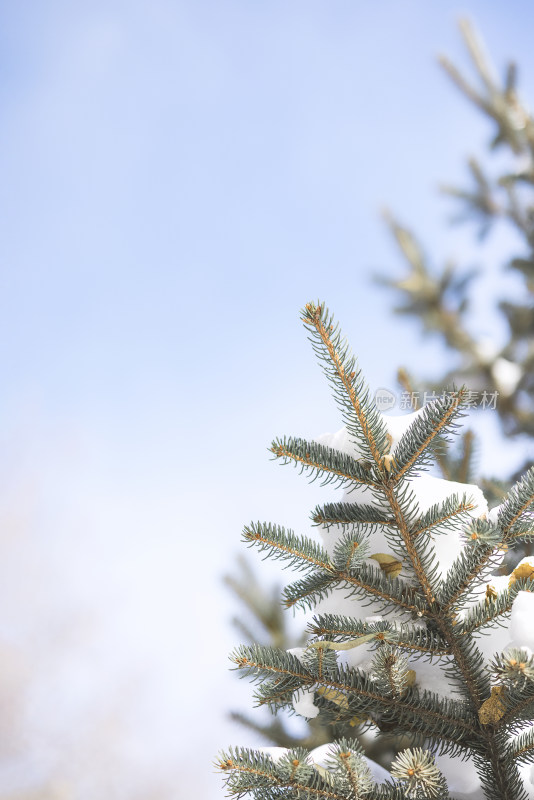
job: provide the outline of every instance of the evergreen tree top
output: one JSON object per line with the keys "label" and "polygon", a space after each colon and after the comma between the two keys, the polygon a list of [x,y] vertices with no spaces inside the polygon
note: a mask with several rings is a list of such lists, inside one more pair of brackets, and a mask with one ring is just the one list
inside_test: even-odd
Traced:
{"label": "evergreen tree top", "polygon": [[495,574],[510,544],[534,536],[534,469],[517,482],[497,511],[490,512],[479,487],[437,478],[427,472],[443,443],[455,433],[465,410],[466,388],[452,388],[418,411],[401,419],[384,417],[376,408],[355,359],[325,304],[308,302],[302,313],[303,321],[346,424],[340,433],[313,441],[290,438],[274,440],[271,450],[279,461],[290,461],[309,474],[336,481],[345,490],[340,502],[317,507],[312,516],[324,542],[296,534],[275,523],[253,523],[244,529],[245,542],[305,573],[285,589],[285,606],[303,606],[315,611],[305,646],[291,652],[258,645],[239,647],[231,657],[237,669],[257,682],[256,701],[275,712],[284,708],[340,727],[371,729],[385,736],[392,730],[408,735],[413,745],[398,755],[386,777],[363,754],[355,739],[340,739],[325,752],[231,750],[220,759],[231,796],[251,794],[260,800],[284,797],[367,798],[447,798],[454,787],[454,769],[460,769],[476,781],[477,799],[524,800],[534,796],[528,772],[534,751],[534,669],[530,647],[534,648],[534,635],[529,621],[534,610],[534,560],[524,559],[506,580]]}

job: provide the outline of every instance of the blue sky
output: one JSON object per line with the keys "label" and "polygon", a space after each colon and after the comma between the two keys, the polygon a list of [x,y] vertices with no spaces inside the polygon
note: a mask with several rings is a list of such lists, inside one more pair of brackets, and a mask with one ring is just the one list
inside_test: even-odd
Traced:
{"label": "blue sky", "polygon": [[[399,261],[378,214],[386,204],[421,234],[437,263],[454,254],[464,263],[481,260],[494,277],[477,295],[475,322],[488,335],[500,335],[487,311],[500,286],[499,264],[514,242],[503,231],[481,253],[473,247],[471,232],[445,226],[450,207],[434,193],[438,182],[463,181],[465,156],[480,151],[492,132],[438,70],[434,57],[440,51],[469,66],[455,23],[464,12],[478,24],[499,69],[510,55],[518,61],[523,95],[534,96],[534,58],[530,44],[534,10],[529,3],[379,2],[130,2],[28,2],[0,4],[1,198],[0,370],[3,377],[0,425],[6,483],[4,506],[18,511],[31,489],[34,510],[24,518],[26,542],[15,565],[25,586],[27,559],[38,551],[39,580],[26,592],[28,628],[8,625],[6,644],[17,641],[22,653],[41,653],[29,621],[42,632],[69,613],[89,616],[102,669],[88,672],[69,708],[82,742],[83,703],[106,697],[138,661],[151,723],[128,722],[126,729],[151,766],[163,751],[170,782],[196,755],[196,746],[175,741],[209,712],[212,722],[204,753],[248,735],[219,725],[232,690],[225,657],[233,636],[225,626],[231,609],[219,584],[220,573],[231,568],[242,525],[253,517],[304,525],[317,492],[270,463],[265,448],[274,435],[289,432],[310,436],[339,426],[339,419],[298,321],[298,309],[309,299],[320,297],[336,312],[373,387],[392,384],[399,362],[423,372],[439,369],[446,356],[434,342],[421,343],[418,329],[391,316],[392,297],[371,282],[376,271],[399,275]],[[180,695],[177,676],[187,671],[184,642],[194,651],[199,687],[193,694],[200,711]],[[60,752],[63,733],[40,722],[51,753]],[[85,639],[64,652],[87,665]],[[217,779],[203,776],[205,796],[219,796]],[[63,686],[52,666],[41,691],[56,681],[59,699]],[[142,726],[151,731],[150,746],[143,740]]]}

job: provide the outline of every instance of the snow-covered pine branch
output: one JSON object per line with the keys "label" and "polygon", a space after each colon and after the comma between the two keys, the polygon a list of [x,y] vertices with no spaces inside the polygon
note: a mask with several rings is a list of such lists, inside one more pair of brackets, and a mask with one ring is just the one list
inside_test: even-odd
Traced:
{"label": "snow-covered pine branch", "polygon": [[377,733],[400,732],[412,736],[413,746],[399,753],[389,773],[365,757],[355,739],[344,739],[311,752],[278,748],[255,751],[240,749],[223,754],[219,763],[231,796],[251,795],[258,800],[311,797],[345,800],[384,798],[448,798],[450,793],[474,800],[534,800],[534,625],[534,560],[524,559],[508,577],[496,574],[510,543],[533,536],[534,469],[516,484],[500,507],[490,512],[479,487],[440,479],[426,473],[439,441],[454,432],[463,413],[464,389],[452,390],[413,414],[387,418],[376,409],[354,358],[325,305],[308,303],[302,317],[343,413],[345,428],[309,443],[297,438],[277,440],[272,447],[273,455],[344,487],[339,502],[316,507],[311,516],[321,534],[322,544],[271,523],[249,525],[245,530],[245,542],[308,573],[285,589],[286,606],[304,605],[313,611],[307,646],[288,652],[258,645],[240,647],[232,656],[235,666],[257,682],[256,701],[275,712],[283,708],[331,724],[368,728]]}

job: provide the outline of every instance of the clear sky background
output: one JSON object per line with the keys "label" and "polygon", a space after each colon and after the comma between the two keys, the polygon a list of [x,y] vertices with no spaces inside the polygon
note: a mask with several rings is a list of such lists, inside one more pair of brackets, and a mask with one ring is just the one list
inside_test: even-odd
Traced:
{"label": "clear sky background", "polygon": [[[469,67],[455,22],[462,13],[475,20],[500,70],[509,56],[519,61],[522,95],[534,98],[533,5],[526,2],[429,3],[424,0],[265,2],[238,0],[79,0],[0,2],[0,224],[1,228],[0,355],[0,517],[0,649],[6,661],[0,697],[7,721],[0,735],[0,790],[46,786],[51,798],[173,798],[223,796],[210,762],[220,747],[257,741],[224,720],[231,705],[248,706],[251,690],[228,675],[227,652],[237,640],[227,623],[233,608],[221,585],[221,575],[233,567],[244,522],[265,518],[303,529],[310,508],[323,498],[294,473],[271,464],[265,447],[276,434],[292,433],[310,437],[341,425],[299,321],[298,309],[309,299],[323,298],[341,321],[372,387],[392,386],[400,362],[420,373],[441,372],[448,356],[414,326],[392,316],[393,297],[372,283],[373,273],[400,275],[403,269],[378,213],[385,204],[419,232],[438,264],[449,256],[483,266],[494,277],[476,296],[472,325],[491,339],[503,336],[490,311],[501,287],[500,265],[515,243],[505,231],[475,251],[471,231],[446,227],[450,206],[434,193],[438,182],[464,182],[466,156],[484,147],[492,132],[435,65],[438,51]],[[512,445],[498,455],[503,473],[526,454]],[[485,419],[489,441],[499,427]]]}

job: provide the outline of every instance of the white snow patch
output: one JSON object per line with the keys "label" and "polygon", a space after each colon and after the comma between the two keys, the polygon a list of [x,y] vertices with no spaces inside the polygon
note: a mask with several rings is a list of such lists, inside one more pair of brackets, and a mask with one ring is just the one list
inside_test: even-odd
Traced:
{"label": "white snow patch", "polygon": [[469,800],[484,800],[485,795],[482,789],[479,777],[475,766],[471,760],[462,760],[459,758],[444,754],[436,756],[435,762],[437,767],[441,770],[447,781],[448,787],[450,792],[454,792],[458,799],[469,798]]}
{"label": "white snow patch", "polygon": [[[510,637],[512,640],[512,646],[517,647],[525,647],[534,650],[534,628],[533,624],[534,614],[534,593],[526,591],[520,591],[517,595],[513,603],[510,622]],[[521,564],[527,563],[531,564],[533,559],[522,559]]]}
{"label": "white snow patch", "polygon": [[494,363],[491,369],[491,373],[498,390],[503,396],[508,397],[514,393],[523,375],[523,372],[520,366],[500,356]]}
{"label": "white snow patch", "polygon": [[302,689],[295,693],[293,697],[293,706],[296,713],[309,719],[318,716],[319,712],[319,708],[314,703],[314,697],[315,691],[313,687],[309,689]]}

